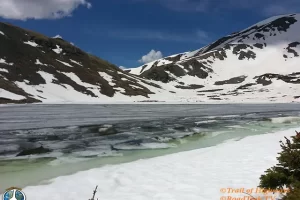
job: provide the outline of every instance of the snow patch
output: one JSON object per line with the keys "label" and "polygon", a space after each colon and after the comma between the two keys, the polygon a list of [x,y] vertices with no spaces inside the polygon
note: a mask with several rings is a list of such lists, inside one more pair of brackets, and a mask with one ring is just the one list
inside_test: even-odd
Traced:
{"label": "snow patch", "polygon": [[36,59],[35,65],[36,63],[36,65],[40,65],[49,66],[46,64],[41,63],[39,59]]}
{"label": "snow patch", "polygon": [[127,92],[126,91],[124,88],[118,87],[117,88],[113,88],[117,91],[123,93]]}
{"label": "snow patch", "polygon": [[[58,80],[53,76],[55,75],[42,71],[36,72],[39,73],[46,82],[45,84],[35,85],[27,85],[26,83],[22,82],[15,82],[18,86],[28,93],[32,95],[34,98],[39,99],[45,103],[70,103],[74,101],[74,100],[80,102],[89,102],[91,103],[99,101],[99,98],[92,97],[90,96],[77,91],[72,87],[70,85],[64,84],[57,84],[53,83],[53,80]],[[101,97],[101,100],[106,101],[110,99],[104,95],[100,96],[100,93],[98,97]],[[42,94],[37,90],[43,91],[42,95],[45,99],[38,97]],[[78,79],[77,81],[75,77],[71,77],[76,81],[79,82],[80,79],[77,77],[79,80]],[[96,91],[92,89],[89,89],[92,91],[97,95]],[[87,83],[81,83],[86,86],[87,86]],[[68,76],[72,76],[69,73]],[[88,86],[92,86],[94,85],[90,85]],[[99,90],[98,88],[98,92],[99,94]]]}
{"label": "snow patch", "polygon": [[74,60],[70,59],[71,62],[76,64],[80,66],[84,66],[82,64]]}
{"label": "snow patch", "polygon": [[71,72],[70,73],[64,72],[59,72],[67,76],[79,85],[81,85],[87,88],[92,88],[97,87],[97,89],[100,89],[100,87],[95,85],[90,84],[82,81],[81,80],[75,73]]}
{"label": "snow patch", "polygon": [[20,100],[25,99],[25,97],[20,95],[16,94],[13,93],[8,91],[1,88],[0,89],[0,97],[3,98],[7,98],[13,100]]}
{"label": "snow patch", "polygon": [[106,80],[109,84],[109,85],[114,86],[117,84],[113,83],[113,77],[110,75],[104,72],[98,72],[100,76]]}
{"label": "snow patch", "polygon": [[0,72],[4,72],[8,73],[10,72],[6,69],[2,68],[0,68]]}
{"label": "snow patch", "polygon": [[0,34],[4,36],[6,35],[1,31],[0,30]]}
{"label": "snow patch", "polygon": [[160,66],[173,63],[174,62],[164,59],[160,59],[157,65],[158,66]]}
{"label": "snow patch", "polygon": [[12,66],[14,64],[12,63],[7,63],[5,59],[0,58],[0,64],[4,64]]}
{"label": "snow patch", "polygon": [[38,44],[33,41],[26,41],[28,42],[25,42],[23,43],[29,45],[33,47],[38,47]]}
{"label": "snow patch", "polygon": [[56,49],[52,49],[55,53],[59,54],[64,50],[62,49],[61,49],[59,45],[56,45],[57,48]]}
{"label": "snow patch", "polygon": [[128,85],[131,86],[133,88],[140,89],[144,89],[142,88],[141,87],[130,84]]}
{"label": "snow patch", "polygon": [[68,63],[61,61],[57,59],[56,58],[57,61],[69,67],[74,67]]}

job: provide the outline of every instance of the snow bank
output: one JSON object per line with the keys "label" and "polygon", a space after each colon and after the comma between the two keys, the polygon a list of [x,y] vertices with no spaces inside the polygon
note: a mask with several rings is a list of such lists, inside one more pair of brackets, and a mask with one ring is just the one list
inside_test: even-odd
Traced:
{"label": "snow bank", "polygon": [[268,168],[277,163],[276,157],[277,153],[281,151],[279,143],[286,136],[290,136],[294,134],[294,128],[290,130],[256,136],[247,137],[238,141],[231,141],[212,147],[185,152],[149,159],[137,161],[130,163],[104,167],[87,171],[79,172],[73,175],[55,178],[47,185],[31,186],[24,189],[28,199],[34,200],[38,200],[48,196],[55,200],[74,199],[86,199],[91,198],[92,191],[98,184],[98,189],[97,198],[108,200],[163,200],[203,200],[222,199],[223,196],[235,196],[244,197],[245,194],[235,194],[221,193],[221,188],[257,188],[260,175]]}

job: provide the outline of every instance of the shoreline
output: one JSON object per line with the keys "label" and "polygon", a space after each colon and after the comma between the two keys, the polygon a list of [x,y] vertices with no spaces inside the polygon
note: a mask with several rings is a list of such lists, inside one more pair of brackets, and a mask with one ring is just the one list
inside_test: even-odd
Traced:
{"label": "shoreline", "polygon": [[282,104],[300,104],[300,102],[269,102],[259,101],[255,102],[251,101],[247,102],[233,102],[229,101],[223,102],[225,101],[205,102],[189,102],[173,101],[169,101],[149,102],[142,102],[122,101],[106,101],[104,102],[55,102],[35,103],[29,103],[21,104],[23,103],[18,103],[0,104],[0,107],[9,106],[14,106],[21,105],[19,106],[26,105],[190,105],[220,105],[235,105],[233,104],[240,105],[255,105],[255,104],[259,105]]}

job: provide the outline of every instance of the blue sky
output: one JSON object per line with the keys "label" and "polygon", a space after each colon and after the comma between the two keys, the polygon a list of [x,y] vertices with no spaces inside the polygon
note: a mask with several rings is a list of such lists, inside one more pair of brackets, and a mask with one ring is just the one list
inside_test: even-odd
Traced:
{"label": "blue sky", "polygon": [[[131,67],[136,67],[152,59],[197,49],[221,37],[249,26],[270,16],[297,12],[300,7],[300,2],[296,0],[217,0],[21,0],[0,0],[0,21],[14,24],[18,26],[36,31],[51,37],[59,34],[66,40],[72,42],[80,48],[86,51],[120,66]],[[155,50],[148,55],[151,50]]]}

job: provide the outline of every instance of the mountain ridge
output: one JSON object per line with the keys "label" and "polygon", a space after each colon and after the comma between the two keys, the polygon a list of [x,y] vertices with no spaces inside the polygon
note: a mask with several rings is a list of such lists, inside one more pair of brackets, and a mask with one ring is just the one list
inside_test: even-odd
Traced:
{"label": "mountain ridge", "polygon": [[116,66],[95,56],[88,54],[60,37],[50,38],[37,33],[4,23],[0,23],[0,41],[3,48],[0,49],[0,103],[98,103],[147,101],[184,102],[239,102],[299,102],[300,66],[296,63],[300,63],[300,14],[288,14],[270,18],[255,24],[243,30],[223,37],[197,50],[173,55],[148,63],[140,67],[123,70]]}
{"label": "mountain ridge", "polygon": [[[233,92],[242,88],[241,82],[251,88],[256,89],[255,92],[266,87],[253,88],[256,85],[266,86],[272,84],[272,80],[264,80],[269,78],[282,81],[285,83],[292,83],[291,87],[296,87],[295,84],[299,83],[298,73],[300,69],[297,65],[299,54],[300,37],[298,35],[300,28],[299,22],[300,18],[300,14],[291,14],[289,15],[283,15],[272,17],[261,22],[255,24],[241,31],[226,36],[208,45],[193,51],[181,54],[177,54],[160,59],[136,68],[128,69],[127,72],[168,84],[179,87],[184,87],[188,88],[188,85],[195,84],[201,85],[205,87],[209,90],[221,90],[216,86],[228,84],[232,85],[231,90],[226,92]],[[220,100],[229,98],[222,98],[219,96],[227,96],[216,91],[212,96],[216,96]],[[270,58],[276,56],[277,63]],[[277,90],[277,94],[272,93],[277,96],[281,92]],[[300,91],[293,88],[297,93]],[[288,101],[293,101],[291,97]]]}
{"label": "mountain ridge", "polygon": [[[126,96],[142,96],[147,97],[152,93],[148,88],[150,85],[145,80],[141,80],[134,75],[126,74],[116,66],[95,56],[86,53],[77,47],[60,38],[52,38],[5,23],[0,23],[0,42],[2,47],[0,50],[0,103],[32,103],[49,101],[54,102],[72,101],[75,98],[80,98],[97,102],[97,98],[108,99],[112,97],[117,93]],[[62,94],[66,92],[70,94]]]}

